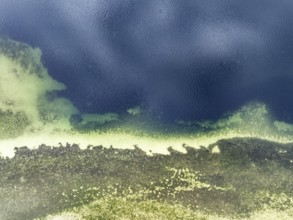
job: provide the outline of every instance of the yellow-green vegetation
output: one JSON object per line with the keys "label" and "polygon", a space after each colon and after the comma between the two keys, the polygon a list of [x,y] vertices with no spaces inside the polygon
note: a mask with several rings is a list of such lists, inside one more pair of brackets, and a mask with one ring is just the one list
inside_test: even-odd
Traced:
{"label": "yellow-green vegetation", "polygon": [[[118,198],[108,197],[75,209],[70,212],[65,212],[55,215],[50,215],[43,220],[101,220],[138,220],[142,219],[149,220],[175,220],[180,219],[185,220],[230,220],[231,218],[227,217],[203,214],[202,213],[193,211],[181,205],[173,205],[161,203],[151,200],[139,202],[130,200],[125,198]],[[293,210],[292,208],[285,211],[278,211],[270,209],[266,209],[254,213],[249,217],[245,218],[233,218],[235,220],[239,219],[246,220],[274,220],[278,219],[285,220],[291,220],[293,217]]]}
{"label": "yellow-green vegetation", "polygon": [[136,106],[136,107],[131,108],[127,110],[127,113],[134,116],[137,116],[141,114],[141,110],[142,111],[140,106]]}
{"label": "yellow-green vegetation", "polygon": [[285,122],[280,121],[276,121],[275,120],[274,125],[278,130],[278,131],[282,132],[286,132],[291,133],[293,132],[293,125]]}
{"label": "yellow-green vegetation", "polygon": [[216,122],[206,121],[199,124],[201,127],[211,132],[216,131],[228,132],[231,131],[241,134],[241,133],[252,134],[258,137],[267,137],[282,136],[279,130],[274,126],[272,121],[270,112],[266,105],[259,103],[249,103],[238,110],[232,113],[227,114],[217,121]]}
{"label": "yellow-green vegetation", "polygon": [[0,126],[1,124],[0,131],[0,139],[3,138],[7,138],[16,137],[22,135],[24,131],[30,123],[30,121],[26,114],[24,112],[20,112],[12,113],[14,112],[8,110],[6,111],[1,111],[0,109]]}
{"label": "yellow-green vegetation", "polygon": [[70,101],[56,97],[50,99],[49,95],[54,92],[64,90],[65,86],[50,77],[46,69],[42,64],[41,59],[41,51],[37,48],[33,48],[26,44],[6,39],[0,39],[0,95],[1,127],[4,128],[0,133],[0,138],[4,138],[13,136],[17,136],[23,133],[26,128],[35,129],[40,127],[45,123],[57,123],[53,125],[57,127],[65,122],[69,125],[69,119],[70,115],[79,112],[73,106]]}
{"label": "yellow-green vegetation", "polygon": [[[282,144],[256,139],[236,138],[227,140],[221,140],[207,148],[196,149],[185,146],[187,153],[181,153],[169,147],[169,155],[155,154],[151,157],[138,148],[132,150],[128,149],[103,148],[102,146],[89,146],[87,150],[82,150],[76,145],[70,145],[54,147],[42,145],[37,149],[17,148],[13,158],[0,158],[0,192],[0,219],[34,219],[50,217],[66,216],[70,215],[82,219],[164,219],[165,215],[170,219],[232,219],[258,219],[254,216],[265,216],[265,210],[273,216],[292,216],[293,196],[292,192],[293,174],[293,144]],[[220,153],[215,154],[211,151],[216,145]]]}
{"label": "yellow-green vegetation", "polygon": [[118,121],[119,117],[118,114],[114,113],[108,113],[104,114],[89,114],[73,115],[71,118],[72,125],[77,129],[82,132],[83,131],[89,132],[97,130],[97,129],[106,124],[111,122],[115,122]]}
{"label": "yellow-green vegetation", "polygon": [[158,202],[154,200],[150,200],[138,201],[130,198],[124,197],[112,197],[110,196],[96,201],[88,205],[75,210],[73,211],[76,213],[83,219],[87,220],[94,219],[117,220],[123,219],[136,220],[149,220],[153,219],[160,220],[175,220],[179,219],[194,220],[204,220],[205,218],[199,215],[187,208],[180,205],[171,205],[166,203]]}

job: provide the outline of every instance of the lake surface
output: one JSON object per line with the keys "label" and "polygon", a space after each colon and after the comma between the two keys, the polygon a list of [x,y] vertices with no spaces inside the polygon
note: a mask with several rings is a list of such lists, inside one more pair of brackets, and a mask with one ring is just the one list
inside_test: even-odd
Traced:
{"label": "lake surface", "polygon": [[170,122],[177,120],[191,121],[198,120],[217,120],[226,113],[237,110],[251,101],[266,104],[278,120],[292,121],[293,111],[292,93],[293,73],[293,27],[292,1],[287,0],[275,1],[207,1],[206,2],[189,0],[177,2],[168,0],[150,1],[82,1],[78,0],[57,2],[28,0],[22,1],[1,0],[0,9],[0,37],[7,37],[40,48],[42,52],[42,60],[51,77],[66,85],[67,89],[59,94],[69,99],[82,113],[106,113],[111,112],[122,114],[128,109],[139,106],[143,109],[145,114]]}

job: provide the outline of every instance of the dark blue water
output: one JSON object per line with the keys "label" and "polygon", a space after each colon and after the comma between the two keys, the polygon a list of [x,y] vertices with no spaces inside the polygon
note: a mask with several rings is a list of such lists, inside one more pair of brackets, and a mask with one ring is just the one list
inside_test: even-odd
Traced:
{"label": "dark blue water", "polygon": [[97,113],[114,112],[123,112],[127,109],[139,105],[148,113],[161,116],[164,120],[171,121],[178,119],[188,120],[217,119],[227,112],[235,110],[251,101],[263,102],[269,106],[277,118],[293,122],[293,2],[289,0],[227,1],[207,0],[203,1],[191,0],[178,1],[164,0],[109,0],[88,1],[80,0],[63,1],[1,0],[0,9],[0,36],[22,41],[39,48],[43,51],[43,61],[51,76],[67,85],[67,90],[61,94],[70,99],[81,112]]}

